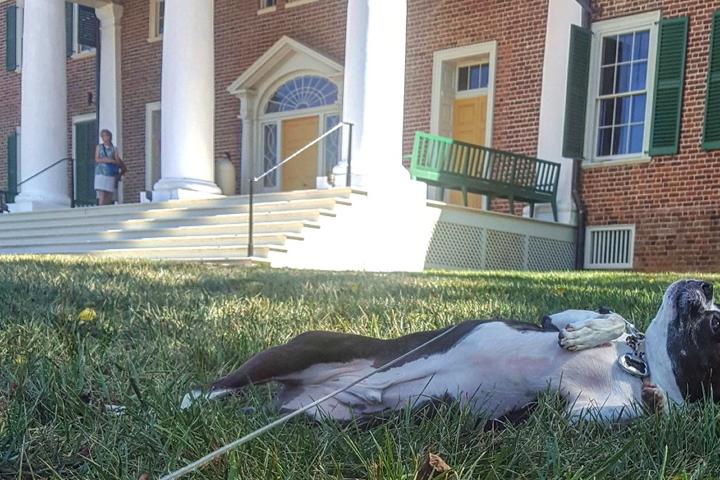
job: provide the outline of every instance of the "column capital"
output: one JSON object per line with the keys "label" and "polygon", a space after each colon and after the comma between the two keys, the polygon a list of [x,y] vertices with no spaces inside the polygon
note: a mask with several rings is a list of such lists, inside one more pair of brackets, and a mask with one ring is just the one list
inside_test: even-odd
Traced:
{"label": "column capital", "polygon": [[116,3],[108,3],[108,4],[95,8],[95,13],[100,23],[101,29],[112,27],[119,27],[123,12],[123,6]]}

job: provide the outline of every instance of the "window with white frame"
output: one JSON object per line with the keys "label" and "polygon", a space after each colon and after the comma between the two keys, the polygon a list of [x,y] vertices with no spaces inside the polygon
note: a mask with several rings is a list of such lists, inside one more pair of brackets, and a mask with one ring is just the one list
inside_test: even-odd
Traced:
{"label": "window with white frame", "polygon": [[591,107],[588,112],[592,117],[588,124],[591,131],[587,137],[588,157],[595,161],[618,160],[646,157],[649,143],[651,106],[654,77],[654,56],[656,37],[655,22],[650,14],[636,16],[595,23],[593,27],[593,41],[592,76],[589,91]]}
{"label": "window with white frame", "polygon": [[[95,12],[93,8],[77,4],[73,4],[73,16],[72,21],[73,29],[72,36],[73,54],[76,55],[93,53],[96,49],[94,44],[86,43],[86,35],[83,35],[83,29],[92,29],[96,28],[96,21]],[[93,37],[97,36],[93,33]],[[93,22],[88,24],[88,21]]]}
{"label": "window with white frame", "polygon": [[262,9],[268,8],[275,7],[277,3],[277,0],[260,0],[260,4],[259,8]]}
{"label": "window with white frame", "polygon": [[148,39],[152,41],[161,39],[164,31],[165,1],[166,0],[149,0],[150,13],[149,14],[149,34]]}
{"label": "window with white frame", "polygon": [[477,63],[479,64],[463,65],[458,67],[457,76],[457,92],[463,92],[484,89],[488,88],[489,76],[489,63]]}

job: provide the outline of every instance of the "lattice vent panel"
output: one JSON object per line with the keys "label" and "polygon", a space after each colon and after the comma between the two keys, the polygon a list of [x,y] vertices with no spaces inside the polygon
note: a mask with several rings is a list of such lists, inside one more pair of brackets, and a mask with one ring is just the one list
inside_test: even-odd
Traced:
{"label": "lattice vent panel", "polygon": [[525,253],[524,249],[525,243],[524,235],[494,230],[487,230],[487,252],[486,268],[490,270],[498,270],[502,269],[517,270],[522,270],[524,266]]}
{"label": "lattice vent panel", "polygon": [[574,244],[570,242],[538,237],[530,236],[528,244],[528,269],[544,271],[549,270],[566,270],[573,269],[574,265]]}
{"label": "lattice vent panel", "polygon": [[485,236],[483,228],[441,221],[436,224],[426,257],[425,268],[483,269],[483,256]]}

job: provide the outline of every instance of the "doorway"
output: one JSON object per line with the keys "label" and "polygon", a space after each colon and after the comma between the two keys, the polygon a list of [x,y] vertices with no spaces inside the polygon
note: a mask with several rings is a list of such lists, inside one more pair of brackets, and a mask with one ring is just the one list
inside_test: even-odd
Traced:
{"label": "doorway", "polygon": [[74,167],[75,201],[76,205],[96,205],[96,193],[94,187],[95,157],[95,150],[97,143],[97,123],[94,117],[93,119],[79,120],[73,122],[74,127],[73,132],[73,149]]}
{"label": "doorway", "polygon": [[[282,191],[302,190],[315,188],[318,166],[318,145],[316,144],[305,150],[282,167],[281,178],[281,187]],[[295,153],[318,137],[319,115],[310,116],[283,120],[281,129],[282,135],[282,158],[284,159]]]}
{"label": "doorway", "polygon": [[[456,98],[453,107],[453,116],[452,137],[456,140],[477,145],[484,145],[486,137],[487,94],[481,94],[474,97],[466,98]],[[470,193],[468,196],[468,207],[477,208],[479,209],[483,207],[483,195]],[[448,190],[447,194],[449,203],[460,205],[464,205],[462,194],[456,190]]]}

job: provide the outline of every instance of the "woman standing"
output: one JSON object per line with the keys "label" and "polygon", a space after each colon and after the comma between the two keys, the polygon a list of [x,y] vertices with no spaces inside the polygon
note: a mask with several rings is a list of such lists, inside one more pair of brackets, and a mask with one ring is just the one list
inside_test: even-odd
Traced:
{"label": "woman standing", "polygon": [[101,134],[102,142],[96,147],[95,160],[96,161],[94,185],[98,197],[99,205],[110,205],[113,201],[113,197],[117,187],[118,182],[122,176],[126,173],[127,169],[120,157],[116,148],[112,142],[112,133],[106,129],[102,129]]}

